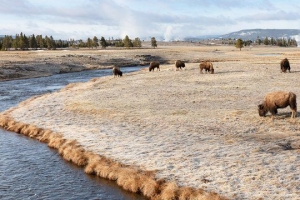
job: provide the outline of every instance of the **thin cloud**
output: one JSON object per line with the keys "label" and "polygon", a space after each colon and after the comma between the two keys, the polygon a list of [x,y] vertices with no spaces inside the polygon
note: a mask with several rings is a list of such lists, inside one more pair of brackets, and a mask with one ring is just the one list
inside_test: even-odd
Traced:
{"label": "thin cloud", "polygon": [[[168,0],[164,1],[156,0],[149,1],[131,0],[62,0],[54,2],[53,1],[27,0],[0,0],[0,22],[2,26],[0,28],[0,34],[11,34],[13,35],[22,31],[28,34],[46,34],[47,31],[56,38],[59,37],[65,38],[74,37],[82,39],[96,35],[107,37],[121,38],[127,35],[131,38],[139,37],[142,38],[148,38],[152,36],[171,39],[190,37],[194,37],[211,34],[225,34],[229,32],[245,29],[258,28],[280,28],[290,24],[295,25],[291,28],[299,28],[300,24],[300,15],[297,11],[299,8],[296,0],[291,0],[288,4],[277,1],[263,0],[247,0],[243,1],[237,0],[230,0],[226,1],[218,0]],[[287,24],[283,22],[290,22]]]}
{"label": "thin cloud", "polygon": [[292,21],[299,20],[300,18],[300,14],[297,12],[288,12],[281,10],[280,10],[276,12],[261,12],[250,15],[245,16],[238,18],[238,20],[249,21],[268,21],[281,20]]}

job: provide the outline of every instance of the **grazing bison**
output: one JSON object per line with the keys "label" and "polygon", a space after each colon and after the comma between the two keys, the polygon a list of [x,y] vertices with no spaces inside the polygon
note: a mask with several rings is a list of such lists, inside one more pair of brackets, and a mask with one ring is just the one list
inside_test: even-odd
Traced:
{"label": "grazing bison", "polygon": [[159,64],[160,66],[159,62],[153,61],[154,62],[150,62],[149,71],[151,72],[153,69],[153,72],[156,67],[158,72],[158,69],[160,72],[160,69]]}
{"label": "grazing bison", "polygon": [[113,71],[112,69],[114,77],[117,76],[122,76],[122,72],[119,67],[113,67]]}
{"label": "grazing bison", "polygon": [[181,69],[185,67],[185,63],[180,60],[176,60],[175,63],[176,71],[180,68]]}
{"label": "grazing bison", "polygon": [[203,69],[205,69],[206,74],[208,72],[210,72],[212,75],[214,72],[213,64],[210,62],[201,62],[199,66],[200,68],[200,73],[202,74],[203,73]]}
{"label": "grazing bison", "polygon": [[288,106],[290,106],[292,113],[291,118],[295,118],[297,114],[297,109],[296,96],[295,94],[291,92],[278,91],[276,92],[268,93],[265,97],[263,103],[259,105],[258,106],[258,112],[260,116],[265,116],[268,111],[272,114],[272,119],[277,113],[277,109],[280,108],[284,108]]}
{"label": "grazing bison", "polygon": [[280,64],[281,68],[281,72],[285,72],[284,73],[288,70],[290,73],[290,66],[289,62],[287,58],[286,58],[282,60]]}

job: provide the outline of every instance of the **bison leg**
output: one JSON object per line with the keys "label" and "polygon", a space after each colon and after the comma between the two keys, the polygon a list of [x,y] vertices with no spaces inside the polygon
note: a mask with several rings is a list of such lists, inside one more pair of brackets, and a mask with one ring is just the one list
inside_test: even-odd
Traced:
{"label": "bison leg", "polygon": [[294,93],[290,92],[289,101],[289,105],[292,111],[292,113],[291,118],[295,118],[297,115],[297,108],[296,95]]}
{"label": "bison leg", "polygon": [[294,107],[290,106],[292,111],[291,118],[293,118],[297,117],[297,107]]}
{"label": "bison leg", "polygon": [[292,110],[291,118],[293,118],[297,117],[297,110]]}
{"label": "bison leg", "polygon": [[277,112],[278,114],[277,108],[273,108],[269,110],[272,115],[272,116],[276,116]]}

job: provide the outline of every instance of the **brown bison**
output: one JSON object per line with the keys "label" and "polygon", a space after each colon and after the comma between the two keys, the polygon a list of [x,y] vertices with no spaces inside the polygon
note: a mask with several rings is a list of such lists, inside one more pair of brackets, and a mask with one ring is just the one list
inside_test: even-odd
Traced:
{"label": "brown bison", "polygon": [[115,76],[122,76],[122,72],[119,67],[113,67],[112,71],[115,78]]}
{"label": "brown bison", "polygon": [[149,71],[151,72],[153,69],[153,72],[156,67],[158,72],[158,69],[160,72],[160,69],[159,64],[160,66],[159,62],[153,61],[154,62],[150,62]]}
{"label": "brown bison", "polygon": [[275,91],[277,92],[267,93],[262,104],[258,105],[258,112],[260,116],[265,116],[267,112],[270,112],[272,115],[272,119],[277,113],[277,109],[280,108],[284,108],[288,106],[290,106],[292,113],[291,118],[295,118],[297,114],[297,109],[296,96],[293,92]]}
{"label": "brown bison", "polygon": [[199,66],[200,68],[200,73],[202,74],[203,73],[203,69],[205,69],[206,74],[208,72],[210,72],[212,75],[214,72],[213,64],[210,62],[201,62]]}
{"label": "brown bison", "polygon": [[185,67],[185,63],[180,60],[176,60],[175,63],[176,70],[178,70],[180,68],[181,69]]}
{"label": "brown bison", "polygon": [[285,72],[284,73],[288,70],[290,73],[290,66],[289,62],[287,58],[283,59],[280,63],[281,68],[281,72]]}

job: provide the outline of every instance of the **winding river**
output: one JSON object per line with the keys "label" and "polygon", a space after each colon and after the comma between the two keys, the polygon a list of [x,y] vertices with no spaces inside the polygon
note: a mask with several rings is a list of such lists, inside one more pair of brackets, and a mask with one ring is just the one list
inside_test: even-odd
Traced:
{"label": "winding river", "polygon": [[[133,200],[141,200],[145,198],[140,195],[127,192],[118,187],[115,182],[106,180],[95,176],[85,174],[83,169],[73,164],[66,161],[60,156],[56,150],[51,149],[45,144],[22,135],[6,131],[0,128],[0,200],[33,199],[75,199],[86,199]],[[20,102],[32,96],[52,92],[57,90],[72,82],[86,82],[92,78],[97,77],[112,75],[111,69],[107,70],[98,70],[61,74],[45,77],[22,80],[17,80],[0,82],[0,110],[1,112],[11,107],[15,106]],[[142,67],[127,67],[121,69],[125,73],[136,71]]]}

